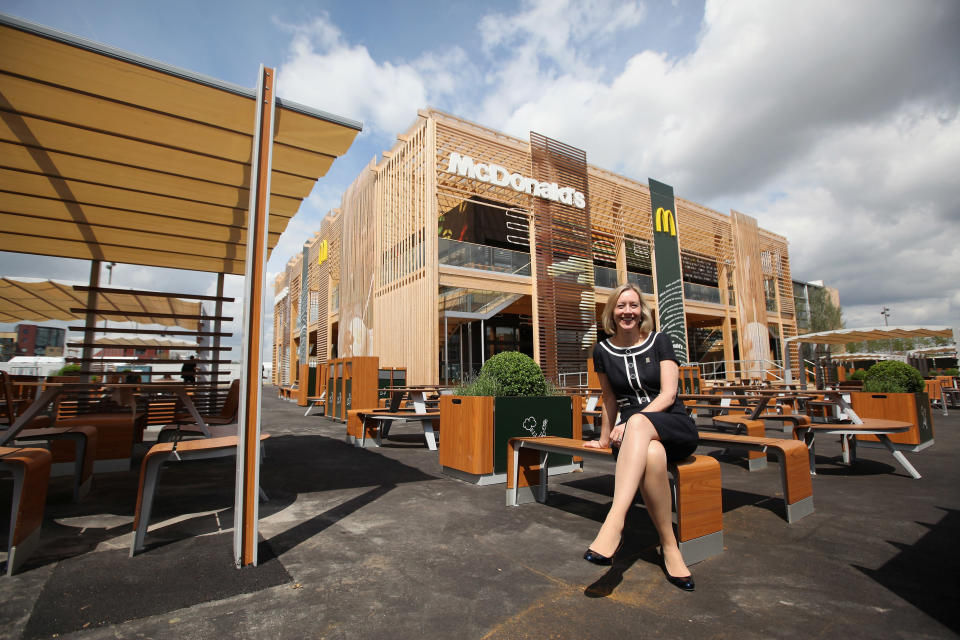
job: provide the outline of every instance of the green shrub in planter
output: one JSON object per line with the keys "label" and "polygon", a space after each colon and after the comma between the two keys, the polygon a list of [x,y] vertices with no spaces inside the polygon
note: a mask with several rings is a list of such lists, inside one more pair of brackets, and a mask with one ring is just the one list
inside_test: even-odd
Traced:
{"label": "green shrub in planter", "polygon": [[473,380],[457,389],[454,395],[483,396],[537,396],[552,395],[553,389],[548,383],[539,365],[530,357],[520,352],[506,351],[497,354],[485,362],[478,376]]}
{"label": "green shrub in planter", "polygon": [[81,365],[77,364],[67,364],[58,371],[52,375],[61,376],[65,376],[78,375],[82,369]]}
{"label": "green shrub in planter", "polygon": [[942,375],[957,377],[960,373],[957,368],[949,368],[943,370]]}
{"label": "green shrub in planter", "polygon": [[848,380],[864,380],[867,374],[867,370],[863,369],[857,369],[852,372],[847,376]]}
{"label": "green shrub in planter", "polygon": [[864,391],[878,393],[917,393],[925,390],[925,384],[922,376],[916,368],[899,361],[889,360],[874,364],[867,372],[864,381]]}

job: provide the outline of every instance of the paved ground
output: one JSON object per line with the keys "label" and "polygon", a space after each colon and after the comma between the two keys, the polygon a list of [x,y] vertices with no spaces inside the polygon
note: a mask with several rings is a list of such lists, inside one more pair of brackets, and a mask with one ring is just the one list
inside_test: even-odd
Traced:
{"label": "paved ground", "polygon": [[[135,472],[96,475],[93,493],[79,505],[70,504],[67,478],[52,483],[40,551],[19,575],[0,579],[0,637],[166,638],[593,638],[660,637],[708,638],[835,637],[858,638],[946,638],[960,634],[960,565],[956,548],[960,533],[960,410],[935,416],[936,446],[910,457],[924,477],[915,481],[898,468],[885,450],[861,448],[859,463],[851,469],[838,464],[839,444],[818,440],[819,473],[814,479],[815,513],[790,526],[783,518],[777,464],[751,474],[735,459],[723,459],[725,553],[693,566],[698,590],[686,594],[667,584],[655,560],[656,537],[642,507],[629,518],[626,550],[612,568],[594,567],[580,558],[606,512],[612,491],[612,464],[589,463],[585,472],[567,475],[553,483],[549,504],[505,508],[503,486],[476,487],[442,476],[435,453],[427,451],[413,431],[398,430],[382,449],[361,450],[345,444],[343,426],[276,399],[267,388],[263,422],[270,434],[261,482],[271,501],[262,505],[260,567],[239,571],[232,568],[233,464],[229,461],[184,464],[164,472],[148,539],[149,551],[132,559],[127,557],[137,481]],[[1,486],[0,512],[9,513],[9,482]]]}

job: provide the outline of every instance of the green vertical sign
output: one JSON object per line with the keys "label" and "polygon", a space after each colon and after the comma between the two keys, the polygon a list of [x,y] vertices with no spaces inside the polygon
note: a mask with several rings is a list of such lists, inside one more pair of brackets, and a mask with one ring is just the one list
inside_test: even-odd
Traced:
{"label": "green vertical sign", "polygon": [[[301,273],[300,286],[301,284],[299,310],[299,316],[300,342],[298,352],[298,365],[308,364],[309,345],[308,341],[309,305],[309,294],[308,277],[309,255],[307,246],[305,244],[302,249]],[[298,376],[298,371],[293,373]],[[300,381],[301,385],[306,381]]]}
{"label": "green vertical sign", "polygon": [[660,330],[670,336],[673,347],[680,364],[687,364],[688,358],[684,306],[682,274],[676,224],[674,192],[672,186],[648,178],[650,190],[655,258],[657,299]]}

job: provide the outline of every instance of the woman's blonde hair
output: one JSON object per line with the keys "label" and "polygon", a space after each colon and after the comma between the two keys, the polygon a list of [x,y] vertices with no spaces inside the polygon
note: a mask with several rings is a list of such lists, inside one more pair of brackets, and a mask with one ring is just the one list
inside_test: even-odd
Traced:
{"label": "woman's blonde hair", "polygon": [[637,293],[640,301],[640,305],[642,320],[639,325],[639,330],[643,333],[649,333],[653,328],[653,322],[652,313],[650,309],[644,301],[643,294],[639,287],[632,282],[622,284],[612,291],[607,300],[602,313],[601,318],[602,327],[607,334],[612,335],[616,335],[616,325],[614,321],[613,314],[620,296],[626,291],[631,290]]}

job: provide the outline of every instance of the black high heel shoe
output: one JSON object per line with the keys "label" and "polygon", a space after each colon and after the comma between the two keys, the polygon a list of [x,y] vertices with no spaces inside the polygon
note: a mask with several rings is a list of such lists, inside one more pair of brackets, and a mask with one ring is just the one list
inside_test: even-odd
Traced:
{"label": "black high heel shoe", "polygon": [[608,566],[612,565],[613,558],[618,554],[622,547],[624,541],[621,535],[621,540],[616,549],[610,557],[605,556],[596,552],[589,548],[588,548],[583,557],[587,561],[600,566]]}
{"label": "black high heel shoe", "polygon": [[695,584],[691,574],[684,577],[680,577],[672,576],[667,569],[665,564],[665,560],[661,552],[661,568],[666,578],[671,584],[680,589],[691,592],[695,590]]}

